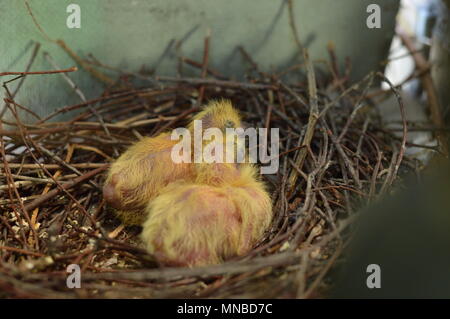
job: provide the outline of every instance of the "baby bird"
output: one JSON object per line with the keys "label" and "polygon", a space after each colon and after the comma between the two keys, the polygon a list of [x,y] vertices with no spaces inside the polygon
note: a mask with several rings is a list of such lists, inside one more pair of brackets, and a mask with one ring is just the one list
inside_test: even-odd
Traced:
{"label": "baby bird", "polygon": [[225,99],[222,99],[218,101],[212,101],[201,111],[195,115],[190,123],[189,122],[188,128],[192,134],[194,127],[194,121],[199,119],[202,123],[203,130],[210,128],[218,128],[224,131],[227,128],[237,128],[242,126],[242,121],[240,116],[236,109],[234,109],[230,101]]}
{"label": "baby bird", "polygon": [[170,266],[197,266],[215,264],[234,256],[245,255],[261,237],[269,225],[272,219],[272,206],[270,197],[266,190],[264,184],[258,180],[256,167],[250,164],[218,163],[202,163],[195,166],[196,178],[194,182],[181,181],[168,185],[162,194],[150,203],[147,209],[148,218],[143,225],[143,231],[141,236],[149,252],[155,256],[162,264]]}
{"label": "baby bird", "polygon": [[[165,132],[155,137],[147,137],[133,145],[113,163],[108,173],[103,189],[103,195],[107,203],[116,209],[116,214],[125,225],[140,225],[144,220],[145,207],[157,196],[166,185],[177,180],[184,180],[191,181],[195,179],[195,174],[192,163],[175,163],[171,156],[172,147],[180,141],[171,140],[170,133]],[[213,127],[223,130],[229,127],[241,127],[241,118],[229,101],[224,100],[210,102],[201,112],[195,115],[188,128],[193,136],[194,120],[202,121],[202,130]]]}
{"label": "baby bird", "polygon": [[172,147],[178,142],[170,140],[170,133],[164,133],[153,138],[145,138],[132,146],[114,162],[109,171],[103,190],[103,195],[107,202],[113,207],[117,209],[116,214],[122,221],[126,225],[140,225],[143,221],[143,211],[150,200],[157,196],[162,188],[171,182],[181,178],[192,179],[193,175],[192,165],[189,163],[174,163],[171,158],[171,153]]}

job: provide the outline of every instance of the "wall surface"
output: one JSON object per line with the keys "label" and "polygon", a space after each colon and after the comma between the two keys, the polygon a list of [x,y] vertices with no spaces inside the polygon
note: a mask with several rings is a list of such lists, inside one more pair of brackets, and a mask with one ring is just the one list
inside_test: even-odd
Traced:
{"label": "wall surface", "polygon": [[[296,61],[298,52],[289,23],[287,2],[283,0],[263,0],[253,1],[231,0],[184,0],[180,1],[150,0],[29,0],[34,16],[51,39],[62,39],[80,56],[85,57],[91,53],[102,63],[128,71],[139,71],[144,65],[146,69],[156,69],[156,73],[162,75],[176,75],[176,58],[178,54],[201,61],[204,37],[211,29],[211,66],[230,76],[239,77],[245,70],[236,49],[238,45],[244,46],[263,70],[280,69]],[[335,42],[337,55],[342,62],[346,56],[351,57],[354,79],[379,66],[379,61],[385,57],[392,37],[398,1],[390,0],[317,0],[294,0],[296,22],[302,41],[309,49],[314,59],[328,58],[326,46],[329,41]],[[0,0],[0,71],[23,71],[28,63],[35,41],[41,42],[41,49],[32,67],[32,71],[53,69],[42,53],[47,51],[62,69],[76,64],[59,46],[45,38],[35,25],[27,11],[23,0]],[[58,75],[28,77],[17,96],[17,102],[30,106],[42,116],[57,107],[79,102],[79,98]],[[104,86],[84,71],[84,69],[70,75],[87,97],[92,98],[99,94]],[[370,3],[377,3],[381,6],[382,29],[368,29],[366,25],[367,7]],[[69,29],[66,25],[66,8],[71,2],[81,6],[81,29]],[[187,73],[195,70],[186,68]],[[179,49],[174,48],[181,41]]]}
{"label": "wall surface", "polygon": [[431,70],[433,79],[437,89],[447,125],[450,125],[450,0],[447,0],[442,6],[441,15],[434,33],[433,44],[431,51],[432,68]]}

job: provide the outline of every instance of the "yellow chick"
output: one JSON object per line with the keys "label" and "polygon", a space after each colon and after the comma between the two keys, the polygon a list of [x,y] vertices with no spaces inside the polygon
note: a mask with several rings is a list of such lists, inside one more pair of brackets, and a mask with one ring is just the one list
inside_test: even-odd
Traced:
{"label": "yellow chick", "polygon": [[189,179],[193,179],[193,172],[191,163],[174,163],[171,158],[171,152],[172,148],[178,141],[171,141],[169,133],[165,133],[153,138],[146,138],[133,145],[123,154],[118,159],[111,167],[103,189],[103,195],[107,202],[113,207],[117,209],[116,214],[126,225],[140,225],[143,221],[143,212],[148,202],[158,195],[161,189],[171,182],[182,178]]}
{"label": "yellow chick", "polygon": [[265,188],[264,182],[259,181],[256,167],[250,164],[216,163],[207,164],[202,163],[195,166],[196,178],[194,182],[181,181],[171,184],[165,188],[163,193],[150,203],[147,209],[148,218],[143,225],[143,231],[141,236],[148,250],[152,254],[163,264],[171,266],[197,266],[215,264],[234,256],[238,256],[246,254],[262,236],[272,220],[272,206],[270,197]]}
{"label": "yellow chick", "polygon": [[188,129],[193,133],[194,123],[195,120],[201,120],[203,129],[214,128],[218,128],[224,130],[227,128],[237,128],[242,126],[241,116],[236,109],[234,109],[230,100],[222,99],[217,101],[212,101],[201,111],[194,116],[188,126]]}
{"label": "yellow chick", "polygon": [[[193,181],[195,177],[193,163],[174,163],[171,156],[172,147],[180,141],[171,140],[170,133],[166,132],[154,137],[145,138],[133,145],[113,163],[108,173],[103,189],[103,195],[106,201],[117,210],[116,215],[127,225],[140,225],[144,220],[145,207],[158,195],[164,187],[170,183],[181,179]],[[202,120],[202,130],[213,127],[223,130],[229,127],[241,127],[241,120],[238,113],[227,100],[212,101],[200,112],[194,116],[188,128],[193,136],[194,120]]]}

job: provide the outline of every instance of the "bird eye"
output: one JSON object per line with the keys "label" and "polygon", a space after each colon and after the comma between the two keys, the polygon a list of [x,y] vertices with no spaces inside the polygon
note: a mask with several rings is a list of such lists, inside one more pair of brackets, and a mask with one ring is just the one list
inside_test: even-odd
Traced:
{"label": "bird eye", "polygon": [[225,125],[224,123],[225,128],[233,128],[235,127],[235,123],[233,121],[229,120],[225,121]]}

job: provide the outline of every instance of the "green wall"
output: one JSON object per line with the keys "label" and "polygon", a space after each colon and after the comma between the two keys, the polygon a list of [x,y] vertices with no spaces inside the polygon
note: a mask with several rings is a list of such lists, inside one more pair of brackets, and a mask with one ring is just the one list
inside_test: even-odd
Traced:
{"label": "green wall", "polygon": [[[61,38],[82,57],[90,53],[106,64],[129,71],[138,71],[144,64],[148,70],[157,65],[156,73],[162,75],[176,75],[176,51],[173,47],[161,64],[157,62],[172,40],[178,41],[184,38],[181,50],[183,55],[201,61],[204,36],[211,30],[211,66],[228,75],[239,77],[245,70],[242,59],[236,53],[236,45],[244,45],[263,70],[279,69],[294,62],[297,50],[289,24],[287,5],[284,0],[178,0],[94,0],[29,0],[30,4],[37,20],[52,39]],[[352,60],[354,77],[358,78],[378,66],[379,61],[385,57],[392,37],[395,15],[398,8],[398,1],[392,0],[294,0],[296,21],[302,40],[309,48],[314,59],[327,58],[326,44],[331,40],[335,41],[338,57],[349,56]],[[51,65],[44,59],[42,53],[47,50],[61,68],[75,65],[69,56],[55,44],[45,39],[35,26],[25,7],[23,0],[0,0],[0,71],[23,71],[29,60],[33,46],[32,40],[42,43],[40,53],[33,66],[32,71],[52,69]],[[58,75],[27,77],[16,101],[31,107],[42,116],[57,107],[78,102],[79,99]],[[89,99],[98,95],[104,86],[83,70],[70,75]],[[379,3],[382,8],[382,29],[368,29],[366,25],[366,6],[371,3]],[[81,29],[69,29],[66,25],[66,8],[71,2],[81,6]],[[184,70],[193,72],[191,67]]]}

